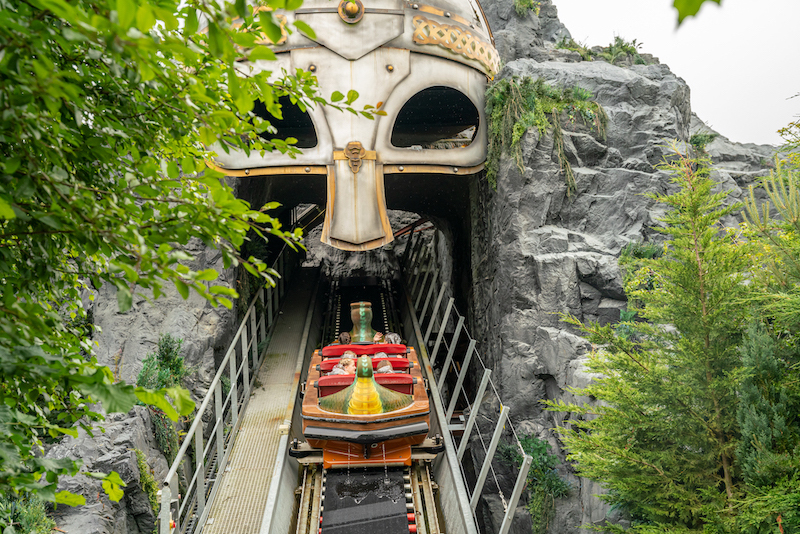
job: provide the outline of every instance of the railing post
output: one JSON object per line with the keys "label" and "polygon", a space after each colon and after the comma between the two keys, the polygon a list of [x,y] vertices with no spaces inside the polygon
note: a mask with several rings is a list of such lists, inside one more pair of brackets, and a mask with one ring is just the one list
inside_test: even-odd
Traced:
{"label": "railing post", "polygon": [[230,377],[230,387],[231,409],[231,425],[233,429],[238,421],[238,394],[237,373],[235,353],[235,346],[232,346],[231,348],[234,352],[229,361]]}
{"label": "railing post", "polygon": [[215,400],[215,419],[216,423],[217,459],[217,465],[219,465],[223,458],[225,445],[224,440],[224,417],[223,392],[221,382],[217,381],[214,392]]}
{"label": "railing post", "polygon": [[250,352],[248,346],[248,329],[246,323],[246,317],[243,323],[240,340],[241,346],[241,355],[242,359],[241,366],[243,378],[243,398],[245,398],[249,395],[250,389],[250,382],[249,377],[250,365],[249,358]]}
{"label": "railing post", "polygon": [[482,400],[491,376],[492,371],[485,368],[477,394],[472,404],[470,415],[464,429],[457,453],[459,461],[461,460],[468,444],[469,437],[476,421]]}
{"label": "railing post", "polygon": [[[436,269],[433,279],[429,288],[422,312],[419,317],[420,322],[425,318],[429,305],[432,301],[432,297],[439,281],[440,272]],[[435,321],[438,309],[435,306],[431,311],[431,316],[426,329],[426,333],[424,337],[424,343],[427,343],[430,331]],[[445,290],[445,287],[443,283],[439,293],[442,297]],[[437,298],[437,302],[440,304],[441,300]]]}
{"label": "railing post", "polygon": [[[424,295],[428,280],[431,274],[432,261],[430,261],[427,269],[423,277],[421,286],[419,287],[419,291],[416,297],[414,304],[414,309],[419,311],[419,306],[423,295]],[[418,317],[421,322],[424,318],[421,314],[418,313]],[[438,274],[438,270],[436,273]]]}
{"label": "railing post", "polygon": [[522,492],[526,484],[527,477],[532,461],[532,455],[524,454],[523,461],[512,494],[505,513],[503,521],[500,528],[499,534],[508,534],[513,520],[516,507]]}
{"label": "railing post", "polygon": [[476,341],[471,339],[458,377],[457,382],[452,394],[446,416],[446,420],[448,424],[452,417],[459,395],[459,393],[462,387],[475,349]]}
{"label": "railing post", "polygon": [[430,322],[428,325],[423,341],[426,346],[432,332],[436,319],[438,319],[439,312],[444,295],[446,291],[446,285],[443,284],[440,290],[435,303],[434,307],[432,311],[432,317]]}
{"label": "railing post", "polygon": [[272,302],[273,288],[274,287],[270,286],[266,288],[266,296],[265,307],[267,310],[267,326],[266,324],[267,329],[271,328],[273,321],[273,306]]}
{"label": "railing post", "polygon": [[196,471],[195,475],[196,485],[197,509],[197,516],[200,517],[204,514],[205,508],[205,486],[206,488],[204,461],[203,430],[202,425],[197,425],[195,433],[195,451]]}
{"label": "railing post", "polygon": [[447,323],[448,323],[451,311],[452,311],[455,299],[451,297],[448,302],[442,322],[442,326],[439,331],[437,337],[436,341],[432,350],[430,354],[430,362],[433,367],[437,354],[445,333]]}
{"label": "railing post", "polygon": [[491,463],[501,436],[506,421],[508,408],[506,406],[502,406],[501,412],[491,441],[488,449],[475,487],[470,502],[473,513],[475,511],[490,468],[491,468]]}
{"label": "railing post", "polygon": [[259,355],[258,350],[259,338],[258,340],[257,319],[256,317],[257,313],[256,306],[252,306],[250,318],[250,336],[252,339],[251,356],[252,354],[252,365],[251,370],[255,373],[258,362]]}
{"label": "railing post", "polygon": [[170,534],[171,528],[170,529],[171,513],[171,493],[169,483],[164,483],[161,490],[161,507],[159,515],[159,527],[158,534]]}
{"label": "railing post", "polygon": [[[444,377],[449,372],[449,368],[451,364],[455,350],[464,322],[464,316],[459,316],[455,332],[449,347],[446,359],[441,371],[439,383],[443,384]],[[431,364],[433,367],[433,362]]]}
{"label": "railing post", "polygon": [[[417,292],[418,283],[420,282],[420,279],[424,278],[423,274],[422,269],[426,267],[428,261],[428,257],[430,253],[430,247],[424,248],[418,261],[418,267],[417,272],[414,276],[414,281],[411,290],[410,294],[413,298]],[[430,271],[426,271],[426,273]]]}

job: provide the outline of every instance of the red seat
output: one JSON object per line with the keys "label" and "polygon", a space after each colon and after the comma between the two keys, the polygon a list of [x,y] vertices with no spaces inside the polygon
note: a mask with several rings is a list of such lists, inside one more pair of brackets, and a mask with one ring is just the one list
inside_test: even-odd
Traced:
{"label": "red seat", "polygon": [[[388,360],[392,365],[394,371],[406,371],[413,367],[413,363],[406,358],[402,357],[372,358],[373,370],[377,369],[377,364],[383,360]],[[317,371],[330,372],[339,361],[341,359],[337,357],[335,358],[330,358],[317,365]]]}
{"label": "red seat", "polygon": [[[413,395],[413,386],[417,379],[407,374],[388,374],[374,374],[376,380],[380,385],[401,393]],[[337,392],[349,386],[353,381],[355,375],[328,375],[322,377],[314,383],[318,390],[318,395],[320,398]]]}
{"label": "red seat", "polygon": [[398,344],[349,344],[347,345],[337,344],[325,346],[321,349],[320,353],[323,358],[338,357],[348,350],[352,351],[357,355],[373,355],[378,352],[383,352],[389,355],[401,355],[409,353],[410,349],[406,345]]}

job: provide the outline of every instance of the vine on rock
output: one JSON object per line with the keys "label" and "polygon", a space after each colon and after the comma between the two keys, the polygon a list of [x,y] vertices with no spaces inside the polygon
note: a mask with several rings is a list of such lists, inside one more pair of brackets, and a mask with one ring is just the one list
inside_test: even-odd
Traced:
{"label": "vine on rock", "polygon": [[565,152],[561,124],[562,113],[566,112],[570,121],[579,118],[596,130],[601,137],[605,138],[608,117],[601,105],[594,101],[591,92],[578,86],[559,88],[546,84],[544,80],[527,77],[515,78],[499,80],[487,89],[487,114],[489,118],[489,137],[487,161],[487,178],[491,186],[496,189],[500,158],[504,152],[509,153],[516,163],[520,171],[524,170],[520,141],[529,128],[536,127],[543,135],[549,128],[553,128],[554,144],[561,169],[565,176],[568,196],[576,191],[575,177]]}

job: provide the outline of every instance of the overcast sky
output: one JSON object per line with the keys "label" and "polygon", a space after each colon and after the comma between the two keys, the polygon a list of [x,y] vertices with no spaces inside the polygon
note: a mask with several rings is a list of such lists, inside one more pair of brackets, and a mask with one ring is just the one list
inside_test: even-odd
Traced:
{"label": "overcast sky", "polygon": [[672,0],[553,0],[561,19],[575,40],[589,46],[607,46],[616,35],[643,43],[641,50],[657,57],[690,85],[692,110],[711,127],[733,141],[775,144],[781,143],[777,130],[800,116],[800,97],[789,99],[800,91],[800,0],[723,0],[722,7],[707,1],[697,17],[689,18],[678,29]]}

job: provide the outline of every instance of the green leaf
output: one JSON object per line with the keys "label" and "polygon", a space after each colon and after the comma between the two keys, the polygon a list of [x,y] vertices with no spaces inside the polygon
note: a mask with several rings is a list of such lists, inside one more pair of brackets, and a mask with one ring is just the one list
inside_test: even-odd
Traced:
{"label": "green leaf", "polygon": [[306,35],[311,39],[316,39],[316,35],[312,28],[308,24],[301,20],[295,20],[294,24],[297,29]]}
{"label": "green leaf", "polygon": [[276,56],[274,52],[266,46],[260,45],[251,50],[248,56],[248,61],[265,60],[272,61],[276,59]]}
{"label": "green leaf", "polygon": [[10,204],[2,197],[0,197],[0,219],[5,219],[7,220],[14,219],[16,216]]}
{"label": "green leaf", "polygon": [[[120,479],[118,474],[112,471],[105,480],[102,481],[102,486],[109,499],[114,502],[117,502],[124,497],[124,491],[120,488],[126,484]],[[117,475],[114,477],[111,475]]]}
{"label": "green leaf", "polygon": [[[102,403],[104,409],[110,413],[126,413],[132,408],[136,401],[134,387],[122,382],[114,384],[103,383],[102,379],[81,384],[80,389],[90,395],[96,400]],[[95,375],[101,374],[99,370]]]}
{"label": "green leaf", "polygon": [[8,159],[4,161],[4,169],[5,173],[10,175],[15,173],[20,166],[21,162],[21,158],[19,156],[15,156]]}
{"label": "green leaf", "polygon": [[179,279],[175,279],[174,284],[179,293],[184,300],[188,298],[189,294],[189,287],[186,283]]}
{"label": "green leaf", "polygon": [[303,2],[303,0],[286,0],[285,9],[289,11],[293,11],[297,9],[302,6]]}
{"label": "green leaf", "polygon": [[332,102],[338,102],[344,99],[344,94],[338,91],[334,91],[331,95],[330,100]]}
{"label": "green leaf", "polygon": [[166,391],[164,390],[155,391],[140,387],[137,387],[135,391],[136,397],[145,404],[153,406],[160,410],[172,420],[177,421],[179,417],[178,413],[175,409],[169,402],[165,396]]}
{"label": "green leaf", "polygon": [[140,31],[144,33],[148,32],[151,29],[155,22],[155,18],[152,9],[147,3],[143,3],[138,8],[136,16],[137,25]]}
{"label": "green leaf", "polygon": [[359,97],[359,93],[358,92],[354,90],[350,90],[349,92],[348,90],[346,104],[350,105],[351,104]]}
{"label": "green leaf", "polygon": [[55,500],[56,504],[62,504],[70,506],[80,506],[86,504],[86,500],[84,496],[72,493],[68,491],[60,491],[55,494]]}
{"label": "green leaf", "polygon": [[258,14],[262,32],[266,35],[268,39],[274,43],[277,43],[282,38],[282,32],[280,26],[275,23],[273,18],[271,12],[260,11]]}
{"label": "green leaf", "polygon": [[195,402],[191,399],[191,394],[187,389],[180,387],[171,387],[165,389],[166,394],[171,398],[175,407],[181,415],[186,416],[192,413],[195,407]]}
{"label": "green leaf", "polygon": [[187,12],[184,21],[185,24],[184,29],[184,34],[191,36],[197,32],[199,23],[196,9],[190,8]]}
{"label": "green leaf", "polygon": [[136,16],[136,3],[132,0],[117,0],[117,14],[120,26],[124,29],[129,28],[133,22]]}
{"label": "green leaf", "polygon": [[678,24],[681,24],[686,17],[690,16],[694,16],[698,13],[704,2],[711,1],[721,4],[721,0],[674,0],[673,4],[678,13]]}
{"label": "green leaf", "polygon": [[117,294],[116,294],[119,313],[124,313],[130,310],[132,306],[132,294],[130,289],[125,282],[121,280],[117,280],[115,283],[117,287]]}

